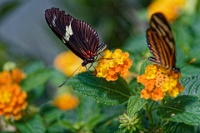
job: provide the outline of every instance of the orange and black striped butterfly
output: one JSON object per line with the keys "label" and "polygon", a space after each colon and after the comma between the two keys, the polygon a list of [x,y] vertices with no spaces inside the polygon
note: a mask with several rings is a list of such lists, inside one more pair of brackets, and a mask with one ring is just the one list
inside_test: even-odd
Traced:
{"label": "orange and black striped butterfly", "polygon": [[166,19],[162,13],[156,13],[154,14],[153,14],[150,20],[150,28],[147,29],[146,34],[147,39],[148,47],[153,55],[155,57],[150,57],[148,58],[150,61],[155,63],[164,68],[169,69],[175,72],[175,73],[180,72],[180,68],[176,68],[176,57],[175,42],[172,33],[171,29]]}

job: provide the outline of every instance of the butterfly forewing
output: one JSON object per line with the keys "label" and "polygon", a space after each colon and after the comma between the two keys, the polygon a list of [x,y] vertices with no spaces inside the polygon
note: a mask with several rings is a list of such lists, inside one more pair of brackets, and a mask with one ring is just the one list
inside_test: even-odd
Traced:
{"label": "butterfly forewing", "polygon": [[98,50],[102,47],[106,47],[106,44],[102,43],[104,44],[99,45],[99,38],[97,33],[90,25],[85,22],[74,18],[68,14],[67,13],[66,15],[64,11],[61,11],[57,8],[50,8],[52,9],[47,9],[45,12],[45,17],[47,22],[49,26],[53,31],[63,42],[71,51],[83,60],[82,66],[83,65],[84,66],[95,61],[96,57],[97,56],[99,52]]}
{"label": "butterfly forewing", "polygon": [[49,26],[56,35],[61,39],[65,37],[66,31],[66,26],[69,26],[73,19],[74,18],[69,15],[66,15],[65,12],[61,11],[58,10],[60,9],[54,8],[50,9],[47,9],[45,12],[45,17],[47,22]]}
{"label": "butterfly forewing", "polygon": [[160,66],[165,68],[174,70],[174,71],[179,69],[175,68],[176,59],[175,54],[175,44],[174,39],[172,34],[171,29],[165,17],[160,13],[156,13],[152,15],[150,22],[150,27],[147,31],[146,33],[148,45],[149,48],[151,53],[155,56],[154,57],[150,57],[149,60],[160,65]]}

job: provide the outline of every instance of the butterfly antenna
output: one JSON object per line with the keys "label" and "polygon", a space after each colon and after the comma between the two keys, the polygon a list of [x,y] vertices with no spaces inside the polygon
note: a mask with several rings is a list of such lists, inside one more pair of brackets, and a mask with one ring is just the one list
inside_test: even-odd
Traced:
{"label": "butterfly antenna", "polygon": [[82,66],[82,65],[78,67],[66,80],[60,85],[57,87],[61,87],[74,75],[76,71],[79,71]]}

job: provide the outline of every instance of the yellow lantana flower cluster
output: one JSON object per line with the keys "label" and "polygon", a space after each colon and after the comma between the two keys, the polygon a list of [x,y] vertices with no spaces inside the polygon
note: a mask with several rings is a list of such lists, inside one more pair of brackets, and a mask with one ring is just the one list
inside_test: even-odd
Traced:
{"label": "yellow lantana flower cluster", "polygon": [[105,79],[108,81],[114,81],[118,79],[118,74],[123,77],[125,77],[128,71],[132,64],[132,60],[129,58],[129,54],[128,52],[124,52],[123,54],[122,50],[118,49],[117,49],[112,53],[111,51],[107,50],[104,52],[104,56],[100,59],[98,60],[98,64],[95,68],[95,73],[97,77],[107,78]]}
{"label": "yellow lantana flower cluster", "polygon": [[174,72],[167,69],[164,69],[155,64],[153,64],[146,67],[145,72],[144,74],[137,77],[137,81],[144,85],[145,88],[141,91],[141,93],[140,97],[143,98],[147,99],[151,98],[153,100],[158,101],[156,100],[161,100],[164,98],[165,94],[166,93],[170,95],[171,97],[175,97],[181,92],[185,89],[184,88],[180,83],[178,80],[180,77],[181,76],[179,72],[178,73],[174,73]]}
{"label": "yellow lantana flower cluster", "polygon": [[73,109],[78,106],[79,102],[79,99],[75,96],[74,96],[69,93],[66,93],[59,95],[54,99],[53,104],[58,108],[61,110],[69,110]]}
{"label": "yellow lantana flower cluster", "polygon": [[11,70],[6,70],[2,72],[0,72],[0,116],[4,116],[6,119],[10,119],[19,120],[22,116],[22,112],[27,106],[28,105],[26,101],[27,95],[27,93],[26,92],[21,90],[21,88],[19,84],[21,81],[21,80],[25,78],[25,75],[20,68],[15,68]]}
{"label": "yellow lantana flower cluster", "polygon": [[148,18],[150,18],[154,13],[159,12],[163,13],[166,17],[168,21],[172,21],[176,19],[180,13],[180,10],[184,8],[186,4],[186,1],[184,0],[154,0],[148,7],[148,13],[147,11],[148,15]]}

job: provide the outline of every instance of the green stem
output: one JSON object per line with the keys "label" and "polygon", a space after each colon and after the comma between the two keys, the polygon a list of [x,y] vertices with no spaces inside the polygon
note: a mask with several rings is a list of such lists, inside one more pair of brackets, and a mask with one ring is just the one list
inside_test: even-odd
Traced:
{"label": "green stem", "polygon": [[165,104],[165,100],[163,100],[165,99],[161,100],[161,104],[164,105]]}
{"label": "green stem", "polygon": [[44,108],[48,106],[53,105],[53,102],[52,101],[48,101],[48,102],[41,104],[38,109],[42,110]]}
{"label": "green stem", "polygon": [[200,0],[198,0],[196,1],[195,10],[197,13],[200,12]]}
{"label": "green stem", "polygon": [[152,107],[155,102],[156,101],[153,101],[149,108],[150,109],[152,110]]}
{"label": "green stem", "polygon": [[158,107],[151,108],[152,111],[158,109],[160,107],[156,106]]}
{"label": "green stem", "polygon": [[146,109],[149,120],[149,121],[151,125],[154,125],[154,120],[153,119],[151,110],[148,106],[148,104],[146,104]]}

